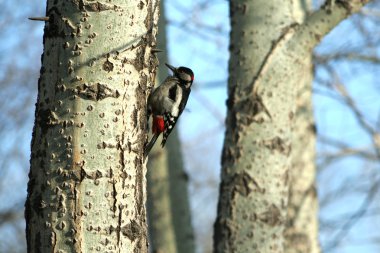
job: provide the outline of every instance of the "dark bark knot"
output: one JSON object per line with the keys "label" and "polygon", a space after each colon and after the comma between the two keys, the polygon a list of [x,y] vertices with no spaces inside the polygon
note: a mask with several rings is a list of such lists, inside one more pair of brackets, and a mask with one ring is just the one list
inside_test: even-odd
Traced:
{"label": "dark bark knot", "polygon": [[107,59],[103,64],[103,70],[107,71],[105,72],[109,72],[113,71],[114,67],[114,64]]}
{"label": "dark bark knot", "polygon": [[269,119],[271,119],[271,116],[268,110],[264,104],[262,99],[260,95],[255,95],[253,98],[249,97],[240,101],[236,104],[236,108],[234,112],[237,116],[240,123],[247,126],[253,123],[254,122],[260,124],[264,122],[264,117],[260,116],[263,113],[268,116]]}
{"label": "dark bark knot", "polygon": [[56,7],[54,7],[50,9],[47,13],[49,20],[45,27],[44,33],[44,37],[48,38],[51,37],[61,37],[70,36],[76,33],[77,28],[70,23],[69,20],[65,19],[64,18],[60,12]]}
{"label": "dark bark knot", "polygon": [[280,224],[284,221],[283,220],[281,216],[281,213],[279,209],[276,205],[272,204],[268,209],[268,210],[258,216],[258,217],[260,221],[265,223],[270,226],[275,226]]}
{"label": "dark bark knot", "polygon": [[130,223],[121,228],[121,231],[123,235],[128,237],[131,241],[134,241],[136,239],[141,237],[142,235],[141,226],[134,220],[133,219]]}
{"label": "dark bark knot", "polygon": [[121,95],[120,94],[117,90],[113,90],[106,85],[106,84],[105,84],[98,83],[90,85],[86,84],[82,84],[76,87],[75,92],[77,94],[82,98],[97,101],[99,101],[109,97],[117,98]]}
{"label": "dark bark knot", "polygon": [[49,128],[59,124],[58,118],[56,114],[49,109],[43,110],[43,109],[39,111],[37,120],[42,132],[43,133],[45,134]]}
{"label": "dark bark knot", "polygon": [[79,174],[77,176],[80,180],[81,181],[85,178],[89,179],[96,180],[105,176],[103,174],[100,170],[98,170],[91,172],[87,172],[82,168],[81,167],[80,172],[78,169]]}
{"label": "dark bark knot", "polygon": [[291,147],[290,145],[286,145],[285,141],[279,137],[274,137],[273,139],[264,141],[264,143],[263,143],[265,147],[271,150],[276,150],[282,154],[289,156],[289,155],[291,151]]}
{"label": "dark bark knot", "polygon": [[237,192],[238,193],[242,196],[247,197],[251,192],[256,190],[257,191],[263,193],[265,192],[265,190],[260,188],[260,187],[256,180],[252,177],[246,172],[242,172],[244,173],[237,173],[233,175],[231,184],[233,188],[233,192]]}

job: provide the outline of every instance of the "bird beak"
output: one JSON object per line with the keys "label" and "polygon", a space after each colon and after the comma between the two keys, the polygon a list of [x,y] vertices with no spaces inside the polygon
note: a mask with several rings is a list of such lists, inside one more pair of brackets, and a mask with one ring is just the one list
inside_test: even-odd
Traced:
{"label": "bird beak", "polygon": [[177,71],[177,69],[171,65],[167,63],[164,64],[169,68],[169,69],[173,71],[173,73],[176,73]]}

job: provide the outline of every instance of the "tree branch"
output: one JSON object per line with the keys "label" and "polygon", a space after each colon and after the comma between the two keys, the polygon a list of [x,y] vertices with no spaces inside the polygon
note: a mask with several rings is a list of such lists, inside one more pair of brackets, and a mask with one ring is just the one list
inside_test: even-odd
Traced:
{"label": "tree branch", "polygon": [[364,5],[372,1],[370,0],[337,0],[331,5],[331,0],[326,2],[326,4],[307,18],[306,18],[305,22],[301,25],[300,29],[305,39],[310,39],[312,40],[309,46],[313,47],[319,43],[321,39],[333,29],[339,23],[346,18],[354,13],[358,12]]}
{"label": "tree branch", "polygon": [[326,248],[325,249],[326,252],[331,250],[337,247],[342,240],[348,233],[353,226],[364,216],[365,216],[368,210],[368,208],[375,198],[376,195],[379,189],[379,185],[380,181],[376,181],[371,187],[366,197],[360,206],[343,225],[339,230],[339,231],[328,244]]}
{"label": "tree branch", "polygon": [[327,54],[314,54],[314,60],[318,63],[325,63],[332,60],[346,60],[357,61],[362,62],[379,64],[380,62],[380,57],[376,56],[377,55],[372,55],[354,52],[337,52],[339,53]]}

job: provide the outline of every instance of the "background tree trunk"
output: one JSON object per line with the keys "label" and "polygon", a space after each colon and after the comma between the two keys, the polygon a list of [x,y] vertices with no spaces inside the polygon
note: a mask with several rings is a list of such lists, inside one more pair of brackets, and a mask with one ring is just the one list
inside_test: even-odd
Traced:
{"label": "background tree trunk", "polygon": [[252,1],[243,3],[230,2],[231,30],[229,75],[229,89],[227,127],[222,159],[222,178],[218,208],[218,216],[215,224],[214,245],[216,252],[268,252],[273,251],[282,252],[283,246],[283,232],[286,219],[286,213],[288,186],[288,171],[290,167],[291,135],[291,126],[294,116],[295,106],[292,102],[295,98],[297,76],[290,67],[293,63],[290,56],[286,54],[285,45],[293,35],[292,25],[291,1]]}
{"label": "background tree trunk", "polygon": [[309,66],[311,52],[320,39],[349,14],[359,9],[366,1],[356,2],[339,2],[325,6],[306,19],[302,25],[296,24],[292,12],[292,1],[235,1],[230,2],[231,32],[229,74],[229,90],[227,127],[222,159],[222,171],[217,219],[215,223],[214,240],[214,252],[284,252],[284,233],[287,215],[289,183],[290,156],[292,148],[292,129],[294,122],[296,107],[296,95],[303,78],[304,65]]}
{"label": "background tree trunk", "polygon": [[47,0],[47,14],[49,20],[46,24],[44,34],[44,49],[36,110],[36,116],[32,144],[31,164],[25,213],[27,224],[27,236],[28,252],[147,252],[145,205],[146,194],[145,169],[142,156],[146,132],[146,96],[149,89],[149,83],[153,83],[157,61],[151,50],[155,45],[155,39],[158,16],[158,1],[141,2],[116,0],[111,4],[82,1],[59,1]]}
{"label": "background tree trunk", "polygon": [[177,253],[195,253],[195,242],[194,233],[191,220],[191,214],[190,201],[188,191],[188,176],[184,169],[183,164],[181,144],[179,137],[178,130],[173,132],[168,140],[167,152],[168,156],[169,181],[170,185],[171,211],[173,218],[173,222],[176,239]]}
{"label": "background tree trunk", "polygon": [[[177,126],[172,132],[164,149],[159,146],[160,140],[158,140],[149,157],[148,164],[148,199],[149,233],[152,246],[154,252],[165,252],[169,253],[173,252],[190,253],[195,252],[195,245],[192,225],[191,222],[191,213],[188,193],[187,176],[184,170],[181,147]],[[159,25],[159,31],[157,39],[158,44],[158,48],[163,49],[163,53],[158,54],[160,65],[158,73],[158,83],[161,83],[168,75],[168,70],[164,63],[168,62],[167,53],[166,24],[167,26],[164,5],[164,1],[161,1]]]}

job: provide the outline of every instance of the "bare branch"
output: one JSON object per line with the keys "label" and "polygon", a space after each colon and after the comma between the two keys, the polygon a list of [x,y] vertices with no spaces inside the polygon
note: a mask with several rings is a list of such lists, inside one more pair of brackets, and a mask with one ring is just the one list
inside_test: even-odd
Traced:
{"label": "bare branch", "polygon": [[380,62],[380,57],[379,57],[375,55],[368,55],[361,53],[352,52],[342,53],[338,52],[338,53],[321,55],[315,54],[314,56],[314,60],[318,63],[324,64],[325,63],[332,60],[345,60],[356,61],[372,63],[379,64]]}
{"label": "bare branch", "polygon": [[339,231],[327,245],[325,249],[326,253],[327,252],[339,246],[339,244],[345,237],[353,226],[368,212],[368,208],[375,198],[375,197],[378,192],[379,188],[380,180],[377,180],[372,186],[363,202],[357,210],[357,211],[352,214],[339,230]]}
{"label": "bare branch", "polygon": [[333,1],[333,5],[331,1],[327,1],[326,4],[307,18],[303,25],[301,25],[301,31],[306,41],[307,40],[311,40],[313,43],[309,46],[313,47],[340,22],[352,14],[359,11],[363,6],[372,0],[355,0],[351,1],[341,0],[337,1]]}

